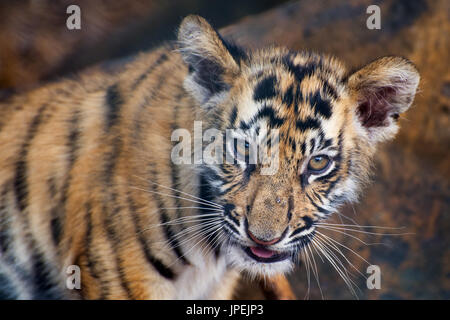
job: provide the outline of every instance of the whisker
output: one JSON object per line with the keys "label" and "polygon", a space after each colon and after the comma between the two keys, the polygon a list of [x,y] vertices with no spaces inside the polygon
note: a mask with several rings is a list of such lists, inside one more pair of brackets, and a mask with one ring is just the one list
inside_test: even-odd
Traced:
{"label": "whisker", "polygon": [[[359,226],[359,225],[356,221],[355,219],[348,217],[348,216],[341,213],[337,211],[336,210],[336,214],[339,214],[337,215],[345,219],[346,219],[354,224],[354,225]],[[352,205],[353,211],[356,218],[356,212],[354,207],[352,203]]]}
{"label": "whisker", "polygon": [[[204,247],[207,248],[207,249],[205,253],[203,248],[201,252],[203,255],[203,252],[205,256],[208,255],[218,247],[223,240],[223,239],[225,236],[223,232],[218,232],[212,241],[212,245],[210,246],[205,245]],[[221,231],[220,229],[219,231]]]}
{"label": "whisker", "polygon": [[205,222],[209,222],[209,221],[217,219],[218,222],[221,219],[220,216],[209,216],[211,217],[195,218],[196,219],[180,220],[175,219],[172,221],[168,221],[168,222],[150,225],[149,227],[145,228],[138,233],[142,233],[147,232],[161,226],[168,225],[177,225],[190,223],[194,223],[201,222],[199,223]]}
{"label": "whisker", "polygon": [[342,228],[331,226],[321,225],[317,225],[317,227],[323,228],[329,230],[349,231],[358,233],[372,235],[391,236],[399,236],[408,235],[412,235],[415,233],[388,233],[372,232],[361,230],[354,229],[348,228]]}
{"label": "whisker", "polygon": [[[187,209],[192,209],[209,210],[216,210],[218,212],[223,212],[223,210],[221,209],[210,208],[202,207],[190,206],[187,206],[183,207],[168,207],[162,208],[160,209],[169,210]],[[158,210],[160,210],[159,208]]]}
{"label": "whisker", "polygon": [[192,232],[194,232],[192,236],[196,234],[195,232],[199,232],[203,228],[210,225],[220,223],[220,219],[210,219],[210,220],[197,224],[195,224],[182,230],[174,235],[172,240],[168,241],[166,240],[156,241],[153,243],[163,243],[166,245],[164,246],[169,246],[173,244],[175,242],[180,240],[182,236],[184,236]]}
{"label": "whisker", "polygon": [[199,224],[195,225],[183,230],[178,233],[174,235],[174,239],[168,242],[164,241],[159,241],[161,242],[165,242],[169,247],[173,242],[177,241],[183,236],[191,232],[195,232],[187,238],[182,240],[181,242],[178,242],[177,246],[173,247],[174,248],[182,245],[193,239],[206,234],[209,232],[209,227],[213,227],[217,225],[220,225],[219,221],[212,221],[207,223],[199,225]]}
{"label": "whisker", "polygon": [[305,261],[305,265],[306,271],[307,281],[308,287],[307,292],[304,297],[304,299],[308,299],[309,301],[310,289],[310,278],[309,259],[307,256],[307,251],[303,250],[301,250],[301,254],[304,261]]}
{"label": "whisker", "polygon": [[162,185],[152,181],[135,175],[135,177],[155,185],[174,191],[178,192],[178,193],[186,195],[198,200],[200,200],[215,206],[218,206],[223,208],[224,207],[220,205],[208,200],[204,199],[201,198],[188,193],[177,189]]}
{"label": "whisker", "polygon": [[336,271],[344,281],[351,292],[358,300],[358,296],[355,291],[353,286],[354,282],[350,279],[347,271],[345,267],[339,259],[334,255],[334,257],[326,249],[320,241],[319,242],[317,238],[312,240],[316,245],[317,248],[324,256],[330,263]]}
{"label": "whisker", "polygon": [[176,225],[190,223],[205,221],[216,218],[217,219],[218,219],[222,216],[218,214],[207,214],[209,215],[204,214],[206,215],[201,215],[193,217],[183,217],[175,219],[162,223],[152,225],[146,228],[147,229],[155,228],[160,226],[169,225]]}
{"label": "whisker", "polygon": [[346,246],[334,239],[322,233],[321,234],[322,236],[328,239],[334,243],[345,248],[353,253],[358,256],[358,257],[369,265],[373,265],[365,259],[360,255],[350,248]]}
{"label": "whisker", "polygon": [[[319,290],[321,295],[322,300],[324,300],[324,297],[322,289],[320,283],[318,271],[316,262],[315,261],[314,255],[312,251],[311,247],[315,250],[315,245],[313,242],[309,242],[313,245],[312,246],[306,246],[306,248],[310,251],[312,263],[311,263],[313,274],[315,278],[318,285]],[[320,256],[319,254],[320,259],[322,259]]]}
{"label": "whisker", "polygon": [[[203,234],[201,238],[201,239],[196,242],[192,247],[181,256],[179,257],[171,264],[168,266],[170,267],[180,259],[183,257],[184,257],[190,252],[200,243],[205,240],[204,238],[203,240]],[[208,232],[214,231],[214,232],[219,229],[220,229],[220,224],[219,226],[215,226],[208,228]],[[206,239],[206,241],[207,240],[215,233],[211,233]]]}
{"label": "whisker", "polygon": [[198,201],[191,199],[183,197],[173,195],[159,192],[151,190],[148,190],[141,188],[133,186],[130,186],[130,188],[142,191],[144,192],[157,194],[159,195],[171,197],[193,202],[193,203],[197,203],[208,206],[213,207],[217,209],[223,209],[223,207],[217,204],[215,204],[213,205],[206,202]]}
{"label": "whisker", "polygon": [[323,251],[322,253],[327,253],[333,260],[336,264],[337,267],[338,265],[343,268],[341,270],[345,275],[348,280],[349,278],[349,273],[347,269],[339,258],[330,250],[328,246],[321,241],[320,238],[316,238],[315,241],[320,248],[324,250]]}
{"label": "whisker", "polygon": [[323,236],[319,231],[317,235],[319,239],[320,239],[330,247],[332,248],[342,256],[348,264],[364,278],[367,279],[367,278],[361,271],[357,269],[354,265],[336,245],[324,237]]}
{"label": "whisker", "polygon": [[323,229],[338,233],[343,234],[354,239],[363,244],[367,246],[378,245],[386,245],[386,244],[382,242],[378,242],[370,243],[366,242],[363,240],[351,234],[349,234],[344,231],[332,229],[321,227]]}
{"label": "whisker", "polygon": [[390,227],[380,226],[366,225],[362,226],[360,225],[342,224],[335,224],[331,223],[317,222],[319,223],[315,223],[315,225],[323,225],[337,227],[345,227],[364,228],[374,228],[379,229],[396,230],[405,229],[405,227]]}

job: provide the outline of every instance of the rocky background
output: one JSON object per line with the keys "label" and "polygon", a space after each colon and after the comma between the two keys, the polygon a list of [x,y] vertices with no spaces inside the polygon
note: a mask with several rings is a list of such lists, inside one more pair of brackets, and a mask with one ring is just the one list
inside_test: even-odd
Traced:
{"label": "rocky background", "polygon": [[[156,1],[133,0],[123,1],[82,0],[78,1],[17,1],[0,4],[0,100],[15,92],[21,92],[47,81],[79,71],[96,63],[129,55],[141,50],[147,50],[166,39],[173,39],[177,25],[183,16],[192,13],[201,14],[226,35],[242,45],[256,47],[275,43],[296,50],[306,49],[337,55],[351,70],[381,56],[396,55],[407,57],[418,67],[422,79],[413,107],[400,119],[401,129],[395,141],[382,147],[375,158],[373,182],[365,191],[360,203],[343,208],[341,215],[333,218],[335,223],[380,226],[398,229],[360,229],[381,234],[366,234],[349,230],[344,234],[333,231],[326,232],[343,246],[339,246],[346,258],[340,257],[354,284],[359,299],[450,299],[450,156],[450,124],[449,119],[450,95],[450,2],[446,0],[356,0],[344,1],[328,0],[287,2],[274,0],[213,2],[204,0]],[[309,286],[305,265],[300,266],[288,278],[298,299],[355,299],[354,295],[330,264],[315,256],[319,280],[310,275]],[[82,11],[82,30],[69,32],[65,25],[65,8],[70,4],[78,4]],[[368,263],[381,266],[381,290],[368,290],[366,284],[366,270]],[[373,3],[381,7],[381,30],[369,30],[366,26],[366,8]],[[258,283],[244,280],[237,298],[253,299],[263,297]]]}

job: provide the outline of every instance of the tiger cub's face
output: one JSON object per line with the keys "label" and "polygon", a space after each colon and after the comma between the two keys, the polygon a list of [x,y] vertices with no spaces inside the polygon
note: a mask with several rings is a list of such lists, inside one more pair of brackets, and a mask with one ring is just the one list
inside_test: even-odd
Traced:
{"label": "tiger cub's face", "polygon": [[[206,21],[191,15],[183,21],[179,31],[180,52],[190,69],[184,86],[201,105],[205,129],[216,128],[225,134],[227,129],[233,129],[234,141],[230,144],[226,138],[223,157],[230,155],[242,161],[201,164],[201,185],[206,184],[212,199],[223,206],[222,225],[222,245],[230,262],[237,267],[252,273],[271,275],[276,272],[284,272],[292,268],[299,253],[314,237],[316,223],[334,213],[342,202],[355,200],[361,184],[367,180],[370,161],[378,142],[391,138],[396,134],[399,115],[411,106],[420,78],[413,65],[403,58],[389,57],[379,59],[352,74],[347,74],[343,66],[335,59],[315,54],[297,53],[278,48],[273,48],[247,52],[226,43]],[[269,164],[251,160],[258,151],[262,150],[271,155],[277,154]]]}

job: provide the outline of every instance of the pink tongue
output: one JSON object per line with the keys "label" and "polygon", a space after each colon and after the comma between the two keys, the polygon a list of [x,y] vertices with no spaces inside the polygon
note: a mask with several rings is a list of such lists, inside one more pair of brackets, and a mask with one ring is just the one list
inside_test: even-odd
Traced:
{"label": "pink tongue", "polygon": [[272,257],[275,253],[274,251],[263,249],[265,248],[255,247],[250,247],[251,252],[255,255],[262,258],[268,258]]}

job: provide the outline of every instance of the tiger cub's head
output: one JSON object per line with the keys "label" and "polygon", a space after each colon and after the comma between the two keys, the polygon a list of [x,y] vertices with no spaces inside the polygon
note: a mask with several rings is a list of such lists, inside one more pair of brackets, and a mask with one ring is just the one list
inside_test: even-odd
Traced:
{"label": "tiger cub's head", "polygon": [[[419,75],[416,69],[408,60],[397,57],[383,57],[352,73],[347,73],[343,65],[334,58],[312,53],[293,52],[283,48],[267,48],[249,52],[228,43],[202,17],[190,16],[183,20],[178,35],[180,52],[190,71],[183,85],[199,104],[204,130],[215,128],[223,132],[223,154],[214,154],[223,159],[231,155],[236,161],[220,161],[200,164],[202,195],[223,206],[221,225],[222,246],[230,262],[237,267],[255,274],[269,274],[288,271],[293,265],[298,254],[314,237],[316,224],[337,210],[343,202],[355,200],[362,183],[367,180],[371,158],[378,143],[393,137],[397,131],[399,115],[408,109],[413,101],[419,81]],[[259,150],[263,150],[259,160]]]}

